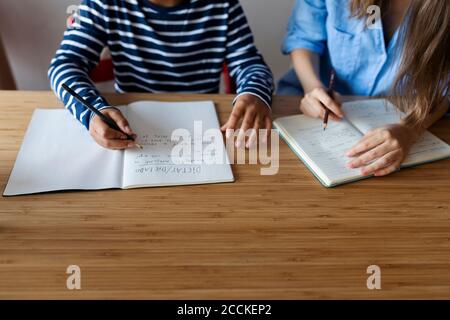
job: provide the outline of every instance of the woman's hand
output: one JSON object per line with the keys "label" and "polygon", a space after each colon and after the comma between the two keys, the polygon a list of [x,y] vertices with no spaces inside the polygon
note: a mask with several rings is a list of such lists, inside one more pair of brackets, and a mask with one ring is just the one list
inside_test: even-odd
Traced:
{"label": "woman's hand", "polygon": [[394,124],[372,130],[365,135],[363,139],[352,148],[346,155],[354,158],[348,164],[349,168],[361,168],[361,173],[364,175],[374,174],[376,176],[382,176],[387,175],[399,169],[406,156],[407,156],[412,145],[419,136],[413,129],[402,124]]}
{"label": "woman's hand", "polygon": [[[120,150],[135,147],[135,142],[131,140],[127,140],[127,136],[121,132],[115,130],[111,128],[97,116],[94,116],[90,122],[89,131],[91,135],[98,144],[107,149]],[[136,136],[131,129],[127,120],[119,110],[115,108],[109,108],[99,111],[112,119],[119,127],[122,131],[126,133],[135,137]]]}
{"label": "woman's hand", "polygon": [[332,99],[324,88],[320,87],[321,88],[316,88],[311,91],[307,93],[301,101],[300,105],[300,109],[302,113],[311,117],[315,118],[319,118],[323,119],[325,115],[325,110],[323,106],[324,104],[331,112],[329,116],[331,120],[337,121],[341,119],[344,115],[341,109],[340,96],[337,92],[334,92],[335,99]]}
{"label": "woman's hand", "polygon": [[[267,129],[267,134],[264,138],[267,142],[267,138],[270,133],[272,126],[272,122],[269,107],[259,98],[251,94],[242,94],[236,101],[231,114],[226,124],[222,126],[221,130],[225,132],[228,140],[233,134],[232,130],[236,130],[238,126],[238,122],[242,119],[242,123],[236,141],[236,148],[239,148],[245,144],[247,148],[254,147],[257,143],[260,129]],[[246,134],[248,129],[254,129],[248,139],[247,143],[245,143]]]}

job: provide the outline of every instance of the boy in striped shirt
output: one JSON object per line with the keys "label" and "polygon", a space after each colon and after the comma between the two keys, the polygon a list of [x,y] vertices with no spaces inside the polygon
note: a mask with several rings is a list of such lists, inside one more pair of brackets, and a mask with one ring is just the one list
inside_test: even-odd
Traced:
{"label": "boy in striped shirt", "polygon": [[[127,121],[120,111],[111,107],[95,88],[88,75],[98,62],[103,48],[108,46],[113,60],[116,92],[137,92],[218,93],[222,64],[226,63],[237,86],[237,92],[232,113],[222,130],[236,129],[242,119],[241,132],[251,129],[271,129],[270,107],[273,88],[273,78],[270,70],[255,47],[252,34],[238,0],[225,1],[187,0],[84,0],[75,19],[75,24],[66,31],[61,45],[50,65],[48,73],[52,88],[68,109],[90,132],[95,141],[104,147],[114,149],[123,149],[135,146],[123,134],[110,128],[89,110],[70,96],[62,87],[64,82],[103,113],[112,118],[125,133],[134,134]],[[238,147],[243,143],[245,138],[242,133],[237,140]]]}

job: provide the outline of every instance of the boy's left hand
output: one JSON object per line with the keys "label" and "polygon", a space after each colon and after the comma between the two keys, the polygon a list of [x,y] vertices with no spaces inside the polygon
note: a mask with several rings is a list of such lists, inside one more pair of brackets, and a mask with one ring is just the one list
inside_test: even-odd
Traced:
{"label": "boy's left hand", "polygon": [[[261,99],[251,94],[242,94],[236,101],[231,114],[226,124],[222,126],[221,130],[226,132],[226,137],[230,138],[233,134],[231,130],[236,130],[239,122],[242,118],[242,122],[236,142],[236,147],[239,148],[245,143],[247,148],[253,147],[257,142],[259,133],[259,129],[267,129],[267,134],[265,137],[265,141],[267,141],[267,136],[269,135],[272,128],[272,121],[269,108]],[[245,140],[246,132],[250,129],[254,129],[246,144]]]}
{"label": "boy's left hand", "polygon": [[361,173],[364,175],[374,174],[376,176],[382,176],[387,175],[399,169],[402,163],[406,157],[412,145],[418,136],[412,129],[402,124],[394,124],[372,130],[365,135],[363,139],[347,152],[347,156],[354,157],[348,164],[349,168],[361,168]]}

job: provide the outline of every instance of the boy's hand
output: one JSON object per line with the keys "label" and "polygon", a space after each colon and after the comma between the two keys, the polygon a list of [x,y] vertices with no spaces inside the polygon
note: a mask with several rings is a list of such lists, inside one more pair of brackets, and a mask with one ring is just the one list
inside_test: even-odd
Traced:
{"label": "boy's hand", "polygon": [[264,141],[266,141],[272,127],[272,122],[270,114],[270,110],[266,104],[259,98],[251,94],[242,94],[236,101],[229,119],[225,125],[221,129],[226,132],[227,139],[232,136],[232,130],[236,130],[238,126],[238,122],[242,119],[242,123],[240,129],[236,142],[236,147],[239,148],[244,144],[247,130],[252,129],[253,130],[246,144],[247,149],[256,145],[259,134],[259,129],[267,129],[267,134],[264,138]]}
{"label": "boy's hand", "polygon": [[[94,116],[90,122],[89,130],[91,135],[98,144],[105,148],[116,150],[120,150],[130,148],[135,146],[135,142],[131,140],[127,140],[127,136],[124,134],[111,128],[97,116]],[[131,129],[128,122],[121,112],[117,109],[113,108],[110,108],[99,111],[114,120],[121,130],[129,135],[136,136]]]}
{"label": "boy's hand", "polygon": [[360,168],[363,175],[373,174],[376,176],[382,176],[387,175],[399,169],[403,161],[408,154],[411,147],[414,142],[418,137],[414,130],[402,124],[394,124],[372,130],[366,134],[364,138],[347,153],[347,156],[354,158],[347,164],[351,168]]}
{"label": "boy's hand", "polygon": [[336,121],[340,120],[344,115],[341,109],[340,96],[337,92],[334,92],[334,100],[328,95],[327,91],[323,88],[316,88],[306,94],[302,100],[301,99],[300,109],[302,113],[311,117],[323,119],[325,115],[325,110],[323,106],[324,105],[331,111],[330,115],[330,119]]}

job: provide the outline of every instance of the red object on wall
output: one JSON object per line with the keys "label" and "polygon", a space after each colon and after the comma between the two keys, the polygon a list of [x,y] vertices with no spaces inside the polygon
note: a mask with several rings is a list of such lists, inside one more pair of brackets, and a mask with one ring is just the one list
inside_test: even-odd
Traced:
{"label": "red object on wall", "polygon": [[226,64],[224,64],[223,69],[223,76],[225,91],[226,94],[235,94],[236,92],[236,85],[230,75],[229,72],[228,68]]}
{"label": "red object on wall", "polygon": [[[105,59],[100,61],[98,65],[91,71],[90,76],[93,82],[97,83],[102,82],[110,81],[114,80],[114,68],[112,59],[108,58],[110,59]],[[223,66],[223,71],[224,89],[226,94],[236,94],[236,86],[233,80],[229,74],[228,69],[226,65]]]}
{"label": "red object on wall", "polygon": [[90,78],[95,82],[103,82],[110,81],[114,80],[114,70],[113,63],[112,59],[105,59],[100,61],[98,65],[92,70],[90,74]]}
{"label": "red object on wall", "polygon": [[[110,81],[114,80],[114,68],[112,59],[108,58],[100,61],[96,68],[93,69],[90,74],[92,81],[96,83]],[[226,94],[236,94],[236,86],[234,81],[229,74],[228,67],[224,64],[223,68],[223,72],[224,88]]]}

